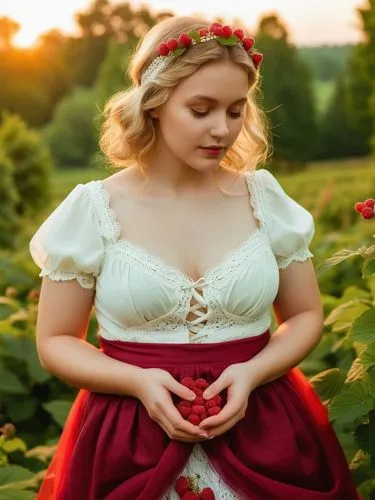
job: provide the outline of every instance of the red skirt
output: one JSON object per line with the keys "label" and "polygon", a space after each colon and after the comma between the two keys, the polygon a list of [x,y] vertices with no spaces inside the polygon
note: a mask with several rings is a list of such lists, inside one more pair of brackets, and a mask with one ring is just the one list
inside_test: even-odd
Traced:
{"label": "red skirt", "polygon": [[[224,435],[200,443],[212,466],[241,500],[350,500],[360,498],[353,483],[347,462],[336,435],[327,418],[327,412],[310,384],[299,369],[295,368],[275,381],[260,386],[251,393],[245,417]],[[50,465],[38,495],[37,500],[158,500],[167,492],[183,469],[194,445],[169,439],[161,427],[150,418],[145,408],[136,398],[98,393],[80,390],[67,420],[54,457]],[[215,380],[228,365],[248,361],[266,346],[270,337],[269,331],[260,336],[220,343],[198,344],[161,344],[100,340],[103,352],[115,359],[145,368],[155,367],[167,370],[177,379],[187,376],[206,378],[209,382]]]}

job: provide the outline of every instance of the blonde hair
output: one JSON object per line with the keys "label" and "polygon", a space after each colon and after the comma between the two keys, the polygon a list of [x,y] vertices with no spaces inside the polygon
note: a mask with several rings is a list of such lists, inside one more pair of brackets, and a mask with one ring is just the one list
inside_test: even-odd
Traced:
{"label": "blonde hair", "polygon": [[237,171],[255,169],[258,164],[266,160],[268,153],[267,126],[264,113],[256,103],[259,79],[259,73],[255,68],[250,57],[242,47],[236,46],[224,47],[214,40],[190,47],[182,56],[177,58],[151,80],[141,83],[141,75],[156,57],[156,49],[160,43],[170,38],[177,38],[182,33],[207,27],[206,23],[200,19],[189,17],[173,17],[164,20],[154,26],[138,45],[137,49],[130,62],[129,73],[133,83],[131,87],[114,95],[107,103],[104,109],[104,118],[100,139],[101,150],[115,167],[125,167],[137,163],[143,172],[142,158],[150,151],[156,140],[155,123],[149,112],[167,101],[174,87],[206,63],[227,59],[237,64],[247,71],[249,78],[249,86],[243,127],[237,139],[222,161],[223,167]]}

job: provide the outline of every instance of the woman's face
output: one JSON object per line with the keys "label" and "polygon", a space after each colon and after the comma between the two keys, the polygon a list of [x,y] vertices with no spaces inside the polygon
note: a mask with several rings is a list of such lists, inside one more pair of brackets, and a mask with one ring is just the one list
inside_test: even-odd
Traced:
{"label": "woman's face", "polygon": [[222,159],[238,137],[243,124],[246,99],[248,91],[248,76],[245,70],[236,64],[229,61],[218,61],[203,66],[191,76],[176,86],[167,102],[154,111],[154,115],[158,120],[157,151],[162,152],[163,159],[170,157],[172,163],[176,161],[196,170],[203,171],[214,169],[218,167]]}

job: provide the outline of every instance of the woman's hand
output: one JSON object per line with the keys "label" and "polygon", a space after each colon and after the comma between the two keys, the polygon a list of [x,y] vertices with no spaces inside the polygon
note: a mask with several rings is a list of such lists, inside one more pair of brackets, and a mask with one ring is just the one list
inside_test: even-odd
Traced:
{"label": "woman's hand", "polygon": [[220,412],[216,415],[203,420],[199,426],[202,430],[208,432],[209,438],[218,436],[224,433],[230,429],[245,416],[249,396],[255,387],[252,384],[251,372],[247,363],[238,363],[230,366],[223,371],[219,378],[204,391],[203,396],[206,399],[210,399],[227,389],[227,402]]}
{"label": "woman's hand", "polygon": [[207,433],[203,430],[184,419],[175,406],[170,393],[175,394],[183,399],[193,401],[196,396],[193,391],[181,384],[166,371],[161,369],[153,368],[148,369],[142,369],[139,374],[134,392],[134,396],[142,402],[146,409],[151,419],[159,424],[171,439],[188,442],[198,442],[207,439]]}

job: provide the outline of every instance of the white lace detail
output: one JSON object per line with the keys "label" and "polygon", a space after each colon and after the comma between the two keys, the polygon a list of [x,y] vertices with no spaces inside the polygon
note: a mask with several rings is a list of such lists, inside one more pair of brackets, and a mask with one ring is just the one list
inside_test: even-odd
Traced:
{"label": "white lace detail", "polygon": [[87,184],[88,186],[92,186],[93,192],[92,200],[94,205],[101,233],[104,238],[113,243],[119,240],[121,230],[119,222],[115,213],[110,205],[110,195],[104,187],[101,180],[97,180]]}
{"label": "white lace detail", "polygon": [[276,261],[277,259],[278,266],[280,269],[284,269],[288,267],[293,261],[303,262],[312,257],[313,257],[313,254],[307,249],[303,248],[301,249],[300,249],[296,252],[286,257],[276,256]]}
{"label": "white lace detail", "polygon": [[[206,454],[200,445],[195,445],[187,463],[183,471],[180,475],[185,476],[194,476],[198,474],[201,476],[199,480],[199,488],[202,489],[206,487],[210,487],[213,490],[216,500],[240,500],[240,497],[236,495],[216,472],[214,468],[211,465]],[[162,500],[178,500],[180,497],[176,492],[173,485],[167,493],[163,496]]]}
{"label": "white lace detail", "polygon": [[45,276],[49,278],[53,281],[66,281],[76,279],[80,285],[84,288],[91,289],[95,287],[96,280],[94,276],[90,274],[81,272],[66,272],[58,270],[53,270],[48,268],[44,268],[39,274],[40,278]]}

